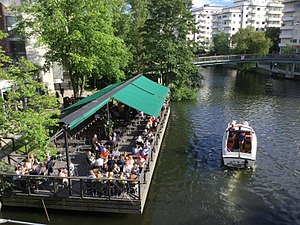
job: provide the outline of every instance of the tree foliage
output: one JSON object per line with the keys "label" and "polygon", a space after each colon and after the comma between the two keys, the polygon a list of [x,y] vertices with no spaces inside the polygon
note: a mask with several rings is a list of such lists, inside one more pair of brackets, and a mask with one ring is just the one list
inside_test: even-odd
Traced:
{"label": "tree foliage", "polygon": [[286,43],[286,44],[285,46],[281,48],[281,54],[284,55],[289,55],[293,54],[294,50],[294,48],[292,44],[290,43]]}
{"label": "tree foliage", "polygon": [[239,29],[239,31],[232,36],[232,44],[234,53],[239,54],[258,54],[265,55],[269,53],[269,50],[272,45],[271,39],[266,37],[264,32],[257,32],[253,29],[255,28],[247,27],[249,28],[243,28]]}
{"label": "tree foliage", "polygon": [[272,43],[272,45],[270,49],[269,48],[269,53],[279,53],[280,49],[279,47],[280,39],[279,37],[280,33],[281,32],[279,27],[268,27],[267,29],[266,27],[265,36],[270,39],[271,39]]}
{"label": "tree foliage", "polygon": [[149,15],[145,25],[145,32],[146,62],[151,71],[154,71],[161,76],[164,84],[171,84],[177,87],[186,86],[190,87],[198,83],[200,76],[194,76],[198,69],[193,64],[194,56],[191,47],[191,41],[186,38],[190,30],[194,29],[194,24],[193,17],[191,13],[192,1],[180,0],[152,0],[148,2],[148,7],[147,7]]}
{"label": "tree foliage", "polygon": [[146,0],[127,0],[128,8],[128,24],[129,29],[126,38],[124,39],[131,53],[132,57],[127,68],[127,73],[129,76],[138,74],[143,72],[145,65],[144,60],[146,52],[144,42],[144,28],[145,22],[147,18],[147,12],[146,8],[147,4]]}
{"label": "tree foliage", "polygon": [[213,38],[213,53],[217,55],[225,55],[230,53],[230,39],[229,34],[223,32],[216,34]]}
{"label": "tree foliage", "polygon": [[108,1],[104,0],[45,0],[41,1],[35,0],[31,0],[21,4],[21,7],[17,7],[15,11],[17,15],[28,15],[21,18],[22,24],[29,29],[23,29],[26,36],[33,36],[38,39],[40,44],[46,46],[46,61],[49,65],[53,62],[60,62],[69,73],[74,93],[74,97],[80,95],[86,81],[88,77],[96,74],[97,78],[105,80],[109,83],[116,82],[123,78],[124,74],[122,70],[126,65],[129,57],[127,49],[122,39],[114,35],[116,31],[113,26],[114,21],[119,20],[124,6],[123,1],[115,0]]}
{"label": "tree foliage", "polygon": [[[2,64],[0,68],[0,80],[6,80],[11,82],[11,88],[5,92],[5,97],[0,97],[0,119],[1,123],[0,130],[0,135],[4,137],[16,134],[21,134],[23,138],[28,144],[30,148],[45,149],[50,135],[50,126],[56,126],[57,120],[53,117],[59,113],[57,100],[55,96],[47,94],[47,89],[45,85],[37,80],[34,72],[37,68],[25,59],[21,59],[17,66],[13,64],[9,58],[4,55],[1,48],[0,59]],[[1,33],[0,37],[4,37]]]}

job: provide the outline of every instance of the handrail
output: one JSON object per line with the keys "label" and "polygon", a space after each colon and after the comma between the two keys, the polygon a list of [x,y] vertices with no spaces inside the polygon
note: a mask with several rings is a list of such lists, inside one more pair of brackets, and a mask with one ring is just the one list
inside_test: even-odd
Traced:
{"label": "handrail", "polygon": [[[67,198],[71,196],[83,199],[86,198],[98,198],[130,200],[140,200],[140,193],[141,183],[139,180],[115,178],[111,179],[106,177],[99,178],[76,177],[78,176],[68,177],[51,176],[33,175],[1,174],[0,174],[0,182],[5,194],[16,195],[21,194],[31,196],[41,196],[49,197],[56,196],[64,198]],[[72,192],[65,191],[70,188]]]}
{"label": "handrail", "polygon": [[208,56],[200,57],[196,58],[194,63],[197,64],[206,63],[204,62],[209,62],[224,61],[222,62],[229,61],[247,61],[266,60],[282,60],[287,61],[285,60],[292,61],[300,61],[300,55],[265,55],[249,54],[246,54],[242,55],[226,55],[212,56]]}

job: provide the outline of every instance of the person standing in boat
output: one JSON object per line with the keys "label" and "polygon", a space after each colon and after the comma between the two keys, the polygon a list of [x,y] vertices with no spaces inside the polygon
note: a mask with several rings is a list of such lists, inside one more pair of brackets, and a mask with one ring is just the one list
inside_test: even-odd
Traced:
{"label": "person standing in boat", "polygon": [[229,138],[234,138],[235,134],[235,129],[233,123],[230,128],[229,126],[228,132],[229,130]]}
{"label": "person standing in boat", "polygon": [[238,137],[239,141],[239,148],[241,152],[243,148],[243,147],[246,137],[246,136],[245,132],[241,132],[241,134],[240,132]]}

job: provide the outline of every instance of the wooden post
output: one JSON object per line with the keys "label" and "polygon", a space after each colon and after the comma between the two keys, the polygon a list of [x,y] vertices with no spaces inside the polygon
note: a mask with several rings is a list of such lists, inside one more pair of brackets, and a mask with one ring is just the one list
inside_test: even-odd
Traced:
{"label": "wooden post", "polygon": [[71,190],[70,175],[71,177],[70,170],[70,163],[69,156],[68,143],[67,130],[66,132],[67,127],[65,124],[63,127],[64,132],[65,146],[66,155],[67,167],[68,179],[68,183],[69,195],[71,195]]}

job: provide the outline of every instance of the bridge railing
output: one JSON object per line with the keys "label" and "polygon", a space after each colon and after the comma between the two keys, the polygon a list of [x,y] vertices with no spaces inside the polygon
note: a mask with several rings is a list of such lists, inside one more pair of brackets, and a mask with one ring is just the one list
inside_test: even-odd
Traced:
{"label": "bridge railing", "polygon": [[195,59],[195,63],[219,61],[244,61],[256,59],[259,60],[273,60],[271,59],[278,60],[300,60],[300,55],[274,55],[276,54],[270,55],[266,55],[250,54],[247,54],[243,55],[228,55],[210,56],[198,57]]}

